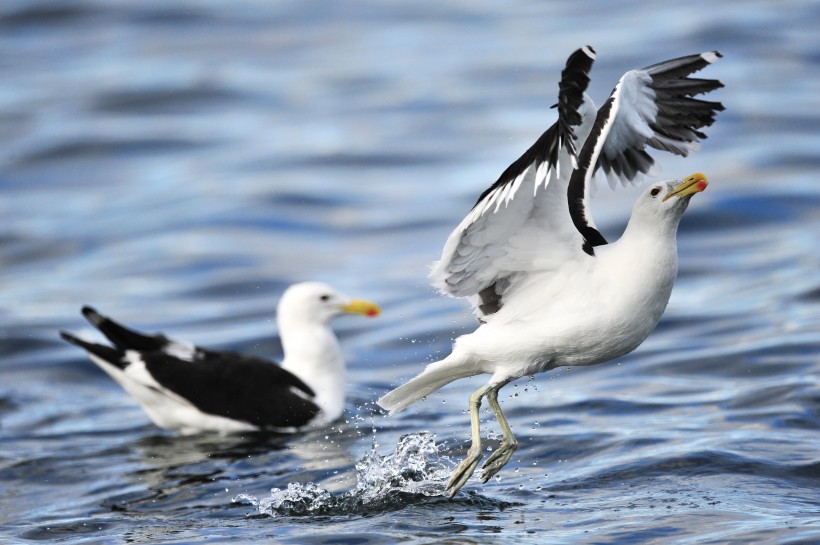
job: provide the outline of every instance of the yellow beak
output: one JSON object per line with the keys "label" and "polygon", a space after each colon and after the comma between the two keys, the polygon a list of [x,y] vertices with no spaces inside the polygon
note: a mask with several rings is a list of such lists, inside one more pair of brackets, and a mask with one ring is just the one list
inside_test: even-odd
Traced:
{"label": "yellow beak", "polygon": [[663,202],[674,196],[681,198],[684,197],[688,197],[704,190],[709,185],[706,176],[701,173],[696,173],[684,179],[681,184],[677,186],[668,194],[664,197]]}
{"label": "yellow beak", "polygon": [[377,304],[367,301],[355,299],[349,303],[341,307],[341,310],[346,313],[357,314],[361,314],[370,317],[374,317],[380,314],[380,309]]}

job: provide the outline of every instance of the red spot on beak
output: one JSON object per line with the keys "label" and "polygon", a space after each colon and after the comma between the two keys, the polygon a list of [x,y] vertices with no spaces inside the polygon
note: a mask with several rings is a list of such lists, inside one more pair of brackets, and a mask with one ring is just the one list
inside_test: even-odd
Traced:
{"label": "red spot on beak", "polygon": [[703,191],[708,186],[708,182],[706,180],[702,180],[696,184],[698,191]]}
{"label": "red spot on beak", "polygon": [[378,310],[374,309],[371,308],[366,311],[366,315],[369,317],[374,317],[378,315],[379,314]]}

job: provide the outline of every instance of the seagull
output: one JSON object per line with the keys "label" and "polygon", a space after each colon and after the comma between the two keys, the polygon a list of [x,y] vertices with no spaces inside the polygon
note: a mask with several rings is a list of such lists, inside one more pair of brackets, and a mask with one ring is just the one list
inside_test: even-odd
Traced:
{"label": "seagull", "polygon": [[681,57],[625,73],[599,110],[585,92],[596,51],[588,45],[574,52],[568,59],[559,84],[558,120],[486,190],[446,241],[441,259],[432,266],[432,284],[444,295],[470,300],[480,325],[474,332],[458,337],[448,357],[430,364],[419,375],[380,398],[378,404],[393,414],[455,380],[481,374],[490,374],[489,381],[470,396],[471,447],[446,487],[452,498],[474,473],[482,455],[478,412],[485,396],[503,434],[499,445],[482,466],[484,484],[508,463],[518,444],[498,402],[499,389],[512,381],[563,366],[584,366],[606,362],[635,350],[654,329],[666,308],[677,273],[676,231],[690,198],[707,187],[707,178],[700,172],[679,180],[651,183],[638,198],[622,237],[610,245],[596,227],[589,210],[589,194],[596,178],[604,178],[613,186],[632,184],[653,173],[654,161],[645,149],[649,147],[686,157],[706,137],[699,129],[712,124],[722,104],[693,97],[722,87],[720,81],[687,77],[722,57],[717,51]]}
{"label": "seagull", "polygon": [[328,425],[341,416],[345,402],[346,369],[338,341],[330,325],[331,318],[346,313],[376,316],[381,311],[375,303],[347,297],[324,283],[306,282],[290,286],[283,294],[277,306],[277,319],[284,352],[281,366],[259,357],[198,347],[190,343],[171,339],[161,334],[146,335],[125,327],[88,306],[83,307],[82,315],[111,341],[113,346],[85,341],[65,331],[59,332],[63,339],[86,350],[89,358],[118,383],[134,398],[157,426],[183,433],[265,431],[279,433],[292,433]]}

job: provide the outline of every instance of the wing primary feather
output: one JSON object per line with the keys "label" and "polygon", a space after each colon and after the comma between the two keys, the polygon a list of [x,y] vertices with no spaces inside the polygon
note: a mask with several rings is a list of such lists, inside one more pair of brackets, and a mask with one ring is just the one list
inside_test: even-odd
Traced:
{"label": "wing primary feather", "polygon": [[685,56],[653,64],[642,69],[653,76],[663,74],[670,78],[683,78],[717,61],[722,55],[718,50],[704,53]]}
{"label": "wing primary feather", "polygon": [[551,143],[549,154],[549,161],[551,166],[558,168],[559,155],[561,147],[565,148],[568,154],[573,158],[578,154],[574,144],[575,138],[574,127],[581,124],[582,118],[579,110],[584,100],[584,94],[590,81],[589,74],[596,56],[594,49],[590,46],[584,46],[571,54],[567,61],[559,82],[557,134],[557,138]]}
{"label": "wing primary feather", "polygon": [[156,350],[160,349],[168,343],[168,339],[162,335],[146,335],[127,328],[117,322],[106,316],[102,315],[93,308],[87,305],[82,308],[82,313],[86,319],[118,347],[122,349],[147,350]]}
{"label": "wing primary feather", "polygon": [[81,348],[116,367],[124,370],[130,363],[123,358],[123,351],[106,345],[85,341],[65,331],[60,331],[60,335],[64,340]]}

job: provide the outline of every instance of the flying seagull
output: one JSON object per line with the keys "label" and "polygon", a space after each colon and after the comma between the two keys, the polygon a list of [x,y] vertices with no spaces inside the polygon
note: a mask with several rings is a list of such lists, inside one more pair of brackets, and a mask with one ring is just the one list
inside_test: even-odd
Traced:
{"label": "flying seagull", "polygon": [[468,398],[473,441],[465,460],[457,467],[447,489],[454,496],[473,474],[482,456],[478,411],[485,396],[503,432],[500,444],[483,465],[482,479],[485,483],[509,461],[518,444],[497,400],[499,389],[513,380],[559,367],[597,364],[625,355],[640,345],[657,324],[667,304],[677,272],[676,230],[691,197],[707,187],[707,178],[699,173],[680,180],[652,183],[638,199],[622,237],[609,245],[593,222],[588,204],[590,190],[595,176],[605,177],[612,186],[634,183],[653,170],[654,161],[645,148],[650,147],[686,157],[706,137],[700,129],[711,124],[723,105],[693,97],[722,87],[720,81],[687,77],[722,57],[717,51],[676,58],[624,74],[604,104],[597,111],[585,91],[596,52],[589,45],[574,52],[568,59],[559,85],[558,120],[480,196],[476,204],[446,241],[441,258],[430,272],[435,287],[445,295],[469,299],[481,325],[472,333],[456,338],[450,356],[428,365],[417,377],[383,396],[377,403],[392,414],[457,379],[487,373],[490,380]]}
{"label": "flying seagull", "polygon": [[323,283],[307,282],[290,286],[283,294],[277,308],[277,319],[285,357],[281,366],[259,357],[202,348],[158,334],[146,335],[127,328],[87,306],[82,309],[83,315],[110,340],[113,346],[85,341],[65,331],[60,332],[63,339],[86,350],[90,359],[122,386],[139,404],[157,426],[186,433],[213,431],[224,433],[261,430],[282,433],[291,433],[327,425],[341,416],[345,403],[346,369],[338,341],[330,325],[331,319],[345,312],[375,317],[381,311],[374,303],[349,298]]}

